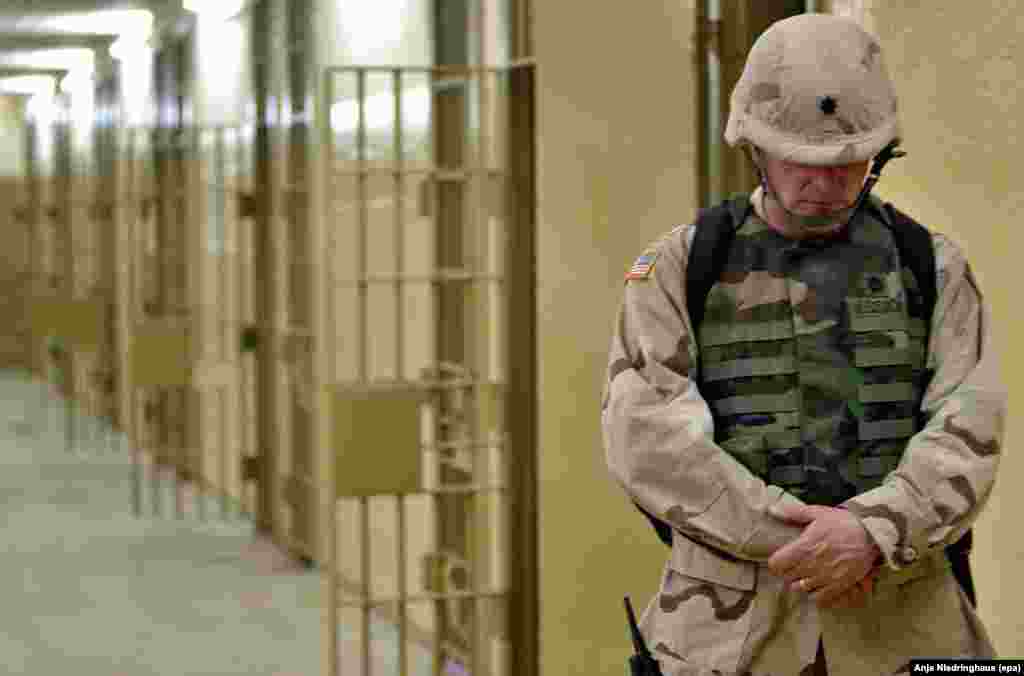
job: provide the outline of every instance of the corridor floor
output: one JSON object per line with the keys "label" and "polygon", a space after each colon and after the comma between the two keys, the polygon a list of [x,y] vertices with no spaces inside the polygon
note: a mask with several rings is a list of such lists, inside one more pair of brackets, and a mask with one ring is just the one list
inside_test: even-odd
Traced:
{"label": "corridor floor", "polygon": [[[164,516],[136,518],[131,510],[132,466],[127,443],[113,443],[110,435],[84,416],[76,417],[77,443],[72,453],[65,446],[63,403],[44,396],[44,385],[14,372],[0,372],[0,499],[3,503],[0,588],[0,671],[11,674],[96,676],[213,675],[322,676],[322,583],[318,572],[293,565],[265,541],[254,536],[251,523],[236,516],[232,521],[175,519],[171,483],[164,484]],[[373,627],[373,674],[399,674],[394,631],[385,625]],[[410,674],[430,674],[428,652],[411,647]],[[343,655],[359,650],[356,638],[343,628],[339,637]],[[344,659],[341,674],[362,672],[347,668]]]}

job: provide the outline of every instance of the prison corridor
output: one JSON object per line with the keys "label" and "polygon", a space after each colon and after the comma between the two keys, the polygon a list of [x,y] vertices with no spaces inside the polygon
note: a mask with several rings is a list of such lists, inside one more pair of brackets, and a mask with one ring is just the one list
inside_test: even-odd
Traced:
{"label": "prison corridor", "polygon": [[[127,443],[94,417],[71,410],[75,443],[67,444],[68,407],[47,385],[18,371],[0,371],[0,493],[3,503],[3,573],[0,577],[0,654],[4,673],[34,676],[71,673],[81,676],[221,675],[316,676],[322,673],[323,585],[318,571],[305,569],[257,533],[249,517],[220,518],[221,499],[206,498],[206,520],[198,518],[199,495],[188,501],[189,511],[182,520],[174,516],[174,481],[160,479],[157,492],[146,497],[141,518],[131,513],[132,459]],[[373,674],[399,674],[395,629],[383,621],[372,625]],[[338,634],[341,673],[361,673],[361,667],[344,668],[360,651],[354,632],[342,624]],[[432,674],[432,662],[426,649],[409,650],[409,674]],[[152,516],[154,500],[164,502],[163,514]]]}

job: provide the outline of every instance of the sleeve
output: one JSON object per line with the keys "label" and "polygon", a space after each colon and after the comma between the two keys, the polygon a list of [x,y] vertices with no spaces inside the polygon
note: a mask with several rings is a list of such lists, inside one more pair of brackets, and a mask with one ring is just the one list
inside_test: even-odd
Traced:
{"label": "sleeve", "polygon": [[677,227],[672,236],[644,254],[655,256],[643,260],[654,266],[643,276],[627,280],[617,317],[602,401],[602,428],[607,464],[613,477],[635,503],[686,535],[740,559],[764,562],[779,548],[799,536],[803,528],[781,521],[769,511],[783,500],[800,505],[804,503],[776,486],[768,485],[713,442],[714,428],[710,409],[693,382],[697,353],[683,296],[685,245]]}
{"label": "sleeve", "polygon": [[897,571],[928,551],[954,543],[970,528],[987,503],[995,481],[1002,445],[1008,395],[1003,385],[992,338],[991,317],[963,254],[950,239],[934,234],[938,275],[938,297],[932,319],[927,364],[935,371],[921,404],[928,423],[909,441],[900,464],[881,485],[844,503],[845,507],[858,516],[879,547],[889,567]]}

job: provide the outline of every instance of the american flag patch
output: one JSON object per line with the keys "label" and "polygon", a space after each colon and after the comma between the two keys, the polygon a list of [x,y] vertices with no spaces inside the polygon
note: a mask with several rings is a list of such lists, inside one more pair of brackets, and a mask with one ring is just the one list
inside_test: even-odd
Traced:
{"label": "american flag patch", "polygon": [[643,279],[648,278],[653,269],[658,253],[657,251],[646,251],[636,260],[626,276],[626,280]]}

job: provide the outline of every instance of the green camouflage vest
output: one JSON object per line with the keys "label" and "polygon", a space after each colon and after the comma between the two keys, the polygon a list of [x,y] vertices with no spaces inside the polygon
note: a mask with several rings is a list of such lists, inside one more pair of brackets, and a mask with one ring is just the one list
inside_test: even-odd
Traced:
{"label": "green camouflage vest", "polygon": [[725,268],[709,294],[697,337],[701,359],[699,386],[714,415],[716,442],[767,483],[778,485],[809,503],[834,505],[878,485],[898,463],[908,440],[923,424],[919,406],[925,381],[926,332],[921,298],[912,272],[902,266],[892,232],[871,213],[864,210],[845,237],[825,243],[791,241],[777,234],[752,211],[732,242]]}

